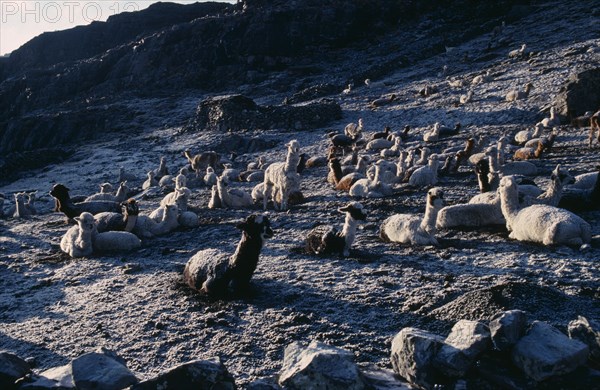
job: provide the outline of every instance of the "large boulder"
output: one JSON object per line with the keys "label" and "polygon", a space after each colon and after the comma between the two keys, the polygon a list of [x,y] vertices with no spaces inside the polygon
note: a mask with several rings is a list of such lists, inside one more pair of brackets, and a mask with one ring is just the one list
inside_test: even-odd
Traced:
{"label": "large boulder", "polygon": [[227,369],[219,359],[211,359],[209,360],[197,360],[185,363],[160,374],[154,378],[141,382],[131,387],[131,390],[154,390],[158,389],[167,390],[194,389],[212,389],[231,390],[236,389],[234,378],[229,373]]}
{"label": "large boulder", "polygon": [[498,314],[489,322],[489,327],[491,334],[491,338],[495,348],[501,351],[509,351],[526,332],[527,318],[525,312],[518,310],[510,310]]}
{"label": "large boulder", "polygon": [[437,383],[438,375],[433,364],[435,356],[443,345],[444,341],[442,337],[417,328],[408,327],[401,330],[394,338],[392,342],[391,353],[391,360],[392,366],[395,372],[410,382],[424,388],[430,389]]}
{"label": "large boulder", "polygon": [[296,130],[304,130],[322,127],[334,120],[341,119],[342,115],[340,105],[330,100],[323,100],[305,105],[259,106],[251,99],[242,95],[225,95],[206,99],[199,104],[196,112],[196,116],[188,125],[188,130],[202,131],[207,130],[219,132],[262,129]]}
{"label": "large boulder", "polygon": [[525,336],[520,339],[513,349],[512,354],[512,359],[515,365],[521,369],[527,375],[537,381],[541,381],[553,376],[566,374],[574,370],[586,362],[589,354],[589,348],[583,343],[579,341],[570,339],[554,327],[544,322],[534,321]]}
{"label": "large boulder", "polygon": [[569,79],[561,89],[559,94],[555,100],[555,104],[558,114],[566,117],[572,119],[583,114],[588,111],[595,112],[600,108],[600,68],[590,69],[571,75]]}
{"label": "large boulder", "polygon": [[444,344],[439,351],[435,359],[436,366],[447,375],[461,377],[471,368],[478,356],[488,349],[491,345],[490,330],[485,324],[477,321],[461,320],[454,325]]}
{"label": "large boulder", "polygon": [[368,388],[366,381],[353,361],[353,356],[350,352],[315,341],[305,347],[296,342],[291,344],[285,349],[283,366],[279,376],[279,384],[287,389],[358,390]]}
{"label": "large boulder", "polygon": [[6,351],[0,351],[0,388],[5,389],[13,389],[15,381],[24,377],[32,371],[28,363],[16,355]]}
{"label": "large boulder", "polygon": [[100,390],[113,390],[124,389],[138,382],[137,378],[125,365],[125,361],[121,358],[117,356],[114,352],[101,348],[95,352],[87,353],[76,358],[68,364],[63,366],[57,367],[44,371],[31,382],[21,387],[24,389],[44,389],[48,388],[73,389],[85,390],[89,389]]}

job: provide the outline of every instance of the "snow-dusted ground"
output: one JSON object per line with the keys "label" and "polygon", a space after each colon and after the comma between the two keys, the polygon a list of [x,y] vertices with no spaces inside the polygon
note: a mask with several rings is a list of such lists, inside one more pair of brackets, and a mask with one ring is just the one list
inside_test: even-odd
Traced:
{"label": "snow-dusted ground", "polygon": [[[321,340],[354,352],[358,363],[372,363],[389,368],[390,339],[405,326],[421,327],[445,334],[456,320],[467,318],[487,319],[498,308],[528,310],[531,319],[546,320],[562,328],[579,314],[600,322],[599,211],[581,214],[593,227],[593,249],[583,252],[565,247],[550,248],[508,240],[505,230],[439,231],[440,246],[422,248],[385,244],[378,237],[380,222],[394,212],[423,213],[425,190],[401,191],[393,197],[363,201],[370,215],[357,234],[356,249],[348,259],[311,257],[302,250],[305,233],[318,223],[342,224],[344,217],[335,210],[350,199],[347,194],[335,192],[325,180],[326,167],[305,170],[301,186],[308,201],[285,213],[269,212],[276,235],[265,247],[253,283],[252,296],[228,301],[209,301],[183,286],[181,275],[186,262],[197,250],[215,246],[233,249],[240,236],[233,224],[248,215],[250,211],[208,210],[209,188],[195,188],[190,206],[201,215],[201,227],[145,241],[141,250],[121,255],[69,260],[57,246],[67,228],[62,215],[51,213],[52,203],[48,195],[37,203],[44,212],[28,221],[9,219],[0,220],[0,347],[24,357],[34,357],[38,370],[61,365],[76,356],[102,345],[116,351],[140,377],[148,377],[174,365],[193,359],[220,356],[241,386],[253,379],[273,375],[280,369],[284,347],[293,341]],[[497,50],[506,53],[525,42],[536,55],[529,61],[510,60],[504,55],[485,61],[463,61],[464,56],[479,58],[490,39],[489,34],[468,42],[450,52],[397,71],[369,88],[358,85],[351,94],[334,96],[342,106],[345,118],[327,128],[298,133],[256,133],[284,142],[296,137],[308,155],[325,155],[328,132],[363,117],[368,133],[390,125],[396,131],[409,123],[415,130],[407,146],[419,145],[422,133],[436,121],[451,125],[460,120],[465,130],[457,136],[432,145],[437,152],[449,145],[462,144],[469,135],[487,134],[493,141],[506,132],[511,135],[541,119],[569,74],[600,64],[599,21],[586,8],[590,4],[555,2],[504,30],[507,45]],[[146,114],[136,118],[149,129],[144,133],[110,136],[109,140],[86,145],[69,161],[24,175],[22,179],[0,188],[7,195],[20,190],[36,190],[45,195],[54,183],[64,183],[76,194],[94,194],[102,181],[116,182],[119,164],[145,179],[145,172],[157,166],[160,155],[166,155],[172,171],[186,163],[180,152],[189,147],[195,152],[216,144],[223,135],[182,133],[178,127],[163,126],[165,118],[191,116],[200,97],[194,96],[171,103],[159,100],[129,102]],[[535,180],[544,188],[557,162],[575,174],[592,171],[600,161],[597,149],[586,148],[587,129],[563,128],[552,151],[536,162],[542,173]],[[475,175],[465,166],[458,175],[441,178],[447,204],[464,202],[477,192]],[[494,80],[474,88],[474,101],[458,107],[453,104],[468,88],[453,89],[437,74],[446,63],[450,78],[469,80],[489,69]],[[464,294],[508,282],[502,299],[491,302]],[[505,103],[504,94],[530,81],[536,86],[528,100]],[[394,104],[371,110],[367,103],[389,92],[399,96]],[[283,145],[264,152],[269,162],[285,159]],[[416,92],[427,83],[437,85],[439,92],[429,97],[416,97]],[[141,202],[142,210],[153,210],[160,196]],[[256,99],[261,103],[281,102],[282,94]],[[258,154],[240,156],[239,162],[254,160]]]}

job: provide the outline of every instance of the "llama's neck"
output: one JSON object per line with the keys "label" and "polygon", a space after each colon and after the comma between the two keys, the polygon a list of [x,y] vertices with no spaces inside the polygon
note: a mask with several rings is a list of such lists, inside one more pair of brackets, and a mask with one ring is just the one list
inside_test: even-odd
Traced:
{"label": "llama's neck", "polygon": [[537,138],[541,136],[542,134],[542,126],[537,126],[537,124],[531,137],[532,138]]}
{"label": "llama's neck", "polygon": [[489,161],[490,173],[496,173],[500,172],[500,167],[498,159],[498,154],[496,153],[491,153],[488,158],[489,158]]}
{"label": "llama's neck", "polygon": [[242,237],[238,244],[234,253],[230,259],[230,266],[237,268],[242,267],[253,272],[256,268],[261,250],[263,246],[263,241],[261,237],[253,238],[248,236],[246,232],[242,232]]}
{"label": "llama's neck", "polygon": [[380,176],[381,172],[380,166],[377,165],[375,169],[374,179],[373,180],[373,184],[376,185],[380,183]]}
{"label": "llama's neck", "polygon": [[511,227],[512,220],[515,218],[519,211],[518,200],[518,191],[515,185],[510,187],[500,187],[500,193],[501,207],[503,215],[507,222],[507,229],[511,230],[510,225]]}
{"label": "llama's neck", "polygon": [[231,201],[229,193],[224,185],[220,182],[219,183],[218,181],[217,186],[218,195],[220,199],[223,206],[230,205]]}
{"label": "llama's neck", "polygon": [[554,178],[556,179],[552,180],[548,188],[540,197],[546,201],[543,203],[550,205],[557,205],[562,197],[563,187],[563,182],[558,178]]}
{"label": "llama's neck", "polygon": [[138,216],[136,215],[125,215],[124,218],[125,224],[124,231],[131,232],[134,228],[136,224]]}
{"label": "llama's neck", "polygon": [[343,173],[341,167],[336,163],[332,163],[330,167],[333,173],[333,174],[336,184],[342,179],[343,175]]}
{"label": "llama's neck", "polygon": [[439,160],[435,159],[433,159],[428,162],[428,165],[432,172],[435,179],[436,181],[437,179],[438,172],[439,166]]}
{"label": "llama's neck", "polygon": [[352,245],[354,241],[356,236],[356,232],[358,221],[353,218],[350,213],[346,213],[345,222],[342,231],[342,235],[345,241],[345,251],[348,251]]}
{"label": "llama's neck", "polygon": [[27,213],[26,207],[25,206],[24,199],[20,196],[15,199],[15,211],[14,215],[20,217],[24,217]]}
{"label": "llama's neck", "polygon": [[299,163],[300,158],[298,153],[295,153],[291,151],[289,151],[287,155],[285,164],[285,168],[284,168],[286,172],[296,172],[297,167]]}
{"label": "llama's neck", "polygon": [[488,173],[486,172],[478,172],[477,176],[480,192],[483,193],[491,191],[491,187],[489,181]]}
{"label": "llama's neck", "polygon": [[434,234],[436,230],[436,221],[438,213],[440,208],[430,204],[428,199],[424,217],[420,225],[420,229],[430,234]]}
{"label": "llama's neck", "polygon": [[496,164],[499,165],[503,165],[505,162],[504,156],[504,152],[506,144],[506,142],[502,140],[500,140],[499,142],[498,140],[496,159]]}
{"label": "llama's neck", "polygon": [[82,229],[80,226],[78,230],[78,235],[74,243],[76,248],[77,247],[80,251],[92,245],[92,230]]}

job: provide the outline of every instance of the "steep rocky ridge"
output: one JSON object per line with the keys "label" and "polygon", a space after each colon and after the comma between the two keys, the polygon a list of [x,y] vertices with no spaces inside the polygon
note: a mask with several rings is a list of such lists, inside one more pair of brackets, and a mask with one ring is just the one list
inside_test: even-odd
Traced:
{"label": "steep rocky ridge", "polygon": [[[381,76],[399,67],[444,51],[446,44],[450,46],[488,30],[502,19],[516,19],[530,11],[520,0],[489,3],[482,1],[422,2],[389,0],[340,2],[332,0],[278,1],[268,2],[248,0],[236,6],[212,4],[190,7],[187,21],[183,15],[188,8],[175,8],[164,21],[156,22],[155,17],[166,5],[140,13],[115,17],[107,22],[57,33],[46,34],[25,45],[7,59],[4,71],[5,78],[0,87],[0,152],[27,150],[76,142],[122,128],[112,124],[119,121],[129,122],[129,115],[111,107],[115,102],[135,97],[154,97],[222,92],[246,87],[252,92],[250,97],[269,95],[273,90],[295,92],[319,82],[327,82],[340,88],[350,81],[364,80],[364,75]],[[95,111],[94,126],[67,125],[63,132],[63,125],[70,116],[77,125],[82,112]],[[83,36],[81,44],[103,37],[112,31],[104,42],[81,49],[78,37]],[[415,36],[408,43],[401,35],[411,33]],[[141,25],[139,29],[127,28],[131,23]],[[81,129],[75,135],[69,129],[75,126]],[[61,119],[49,120],[58,112]],[[42,134],[54,133],[50,138]]]}

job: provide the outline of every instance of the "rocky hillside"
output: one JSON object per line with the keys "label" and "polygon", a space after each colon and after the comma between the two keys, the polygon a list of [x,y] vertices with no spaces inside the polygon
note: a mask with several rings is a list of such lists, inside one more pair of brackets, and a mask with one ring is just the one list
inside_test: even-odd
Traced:
{"label": "rocky hillside", "polygon": [[[268,95],[273,91],[297,92],[315,83],[324,82],[341,90],[349,82],[361,82],[366,74],[380,77],[394,69],[444,51],[446,46],[451,46],[489,30],[503,20],[515,20],[531,11],[524,1],[504,1],[491,3],[483,1],[453,1],[440,4],[436,1],[396,1],[389,0],[340,2],[336,1],[270,1],[248,0],[236,6],[213,3],[180,6],[157,4],[141,12],[114,16],[106,22],[64,31],[44,34],[15,51],[2,65],[0,93],[0,153],[61,146],[100,136],[109,131],[132,131],[131,116],[139,115],[122,106],[133,97],[161,97],[193,92],[221,92],[253,85],[251,97]],[[410,45],[396,39],[399,32],[409,29],[423,31]]]}
{"label": "rocky hillside", "polygon": [[[101,375],[112,367],[119,368],[134,389],[156,388],[178,371],[184,377],[202,367],[225,388],[260,389],[309,388],[295,381],[328,380],[337,388],[410,389],[597,389],[600,357],[600,210],[576,211],[591,228],[591,241],[582,246],[546,245],[512,239],[505,224],[466,229],[440,228],[434,232],[438,245],[417,246],[384,242],[380,235],[382,223],[393,214],[423,215],[429,189],[394,180],[389,197],[355,199],[326,181],[329,135],[362,118],[365,141],[388,125],[394,133],[411,126],[400,146],[404,151],[424,149],[453,159],[473,138],[483,149],[503,145],[497,156],[512,164],[516,150],[515,135],[545,119],[553,105],[563,122],[542,134],[557,132],[554,144],[528,163],[528,180],[544,192],[570,176],[594,172],[600,164],[597,139],[588,146],[589,118],[574,124],[567,120],[600,106],[598,83],[600,56],[600,8],[595,0],[508,2],[289,1],[251,1],[156,32],[91,57],[7,75],[2,84],[1,110],[4,168],[0,172],[0,193],[5,194],[0,221],[0,347],[24,359],[17,377],[29,376],[23,388],[46,388],[71,381],[81,388],[91,387],[89,377],[117,380],[117,375]],[[103,182],[117,186],[125,176],[144,217],[159,206],[173,180],[142,192],[142,183],[163,157],[170,174],[190,165],[183,152],[217,151],[240,172],[263,157],[268,164],[286,161],[286,143],[298,141],[301,153],[321,159],[299,175],[303,201],[284,213],[267,207],[274,236],[264,244],[249,290],[227,299],[210,299],[183,283],[184,265],[200,250],[217,248],[233,254],[241,233],[235,227],[252,213],[263,213],[262,202],[239,209],[209,207],[212,188],[193,172],[188,173],[188,210],[198,215],[196,227],[179,226],[161,236],[143,238],[139,249],[72,258],[60,249],[61,239],[71,226],[55,208],[48,191],[58,182],[68,186],[73,195],[92,196]],[[307,254],[304,241],[311,230],[322,223],[341,229],[345,218],[337,209],[359,199],[368,218],[360,222],[348,257]],[[463,163],[455,171],[440,169],[437,184],[446,205],[465,204],[480,192],[472,164]],[[14,194],[37,191],[36,215],[13,215]],[[424,140],[437,121],[448,127],[461,123],[459,132]],[[251,193],[258,182],[230,180],[229,190]],[[529,83],[534,87],[525,98],[508,102],[505,96]],[[222,41],[228,44],[225,58],[212,55],[208,45]],[[379,161],[381,150],[359,148],[359,156]],[[390,149],[383,152],[387,164],[400,162]],[[0,353],[0,369],[14,356]],[[334,360],[348,369],[331,374]],[[508,54],[527,44],[522,53]]]}

